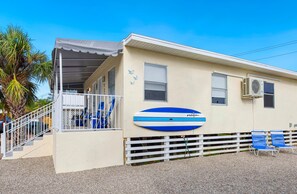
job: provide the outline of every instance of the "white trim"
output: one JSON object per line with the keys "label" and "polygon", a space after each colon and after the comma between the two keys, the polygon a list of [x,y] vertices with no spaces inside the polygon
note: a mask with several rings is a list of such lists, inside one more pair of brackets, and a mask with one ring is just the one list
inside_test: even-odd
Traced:
{"label": "white trim", "polygon": [[[270,74],[281,74],[280,76],[286,77],[290,77],[294,79],[297,79],[297,72],[292,71],[260,63],[246,60],[230,56],[217,53],[200,49],[195,48],[162,40],[149,37],[131,33],[127,38],[123,40],[123,45],[125,46],[129,46],[130,41],[138,41],[145,44],[155,45],[158,46],[173,50],[184,52],[191,54],[196,57],[208,57],[209,59],[218,60],[223,63],[229,63],[233,63],[233,66],[237,65],[235,66],[242,68],[249,69],[253,69],[253,70],[257,69]],[[229,65],[232,66],[231,64]]]}

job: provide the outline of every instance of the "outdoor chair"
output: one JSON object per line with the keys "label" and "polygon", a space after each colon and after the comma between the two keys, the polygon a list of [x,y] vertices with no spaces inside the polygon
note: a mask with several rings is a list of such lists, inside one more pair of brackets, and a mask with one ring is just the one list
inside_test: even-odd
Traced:
{"label": "outdoor chair", "polygon": [[251,144],[250,150],[257,156],[258,156],[260,151],[265,152],[271,152],[273,157],[275,153],[278,153],[278,150],[273,147],[267,145],[266,132],[264,131],[252,131],[252,146]]}
{"label": "outdoor chair", "polygon": [[110,117],[113,111],[115,104],[115,98],[113,97],[112,96],[110,104],[109,109],[106,113],[104,110],[104,109],[105,108],[101,109],[100,114],[97,114],[97,117],[92,118],[92,127],[95,128],[108,128],[111,124],[111,119]]}
{"label": "outdoor chair", "polygon": [[272,130],[270,131],[272,143],[273,146],[280,150],[292,150],[290,151],[294,152],[294,148],[297,148],[286,144],[285,141],[284,134],[282,130]]}
{"label": "outdoor chair", "polygon": [[99,123],[101,122],[104,112],[105,107],[104,102],[100,102],[98,106],[98,107],[96,115],[92,116],[91,117],[91,124],[92,128],[97,128],[98,124]]}
{"label": "outdoor chair", "polygon": [[86,108],[82,111],[81,115],[76,115],[75,118],[75,125],[78,126],[82,126],[86,125],[88,117],[87,108]]}

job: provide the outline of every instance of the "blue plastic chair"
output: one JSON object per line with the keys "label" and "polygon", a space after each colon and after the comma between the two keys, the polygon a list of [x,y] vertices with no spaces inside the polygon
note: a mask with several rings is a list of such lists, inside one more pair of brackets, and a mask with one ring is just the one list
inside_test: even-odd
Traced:
{"label": "blue plastic chair", "polygon": [[108,127],[110,123],[110,115],[112,114],[115,104],[115,99],[116,98],[112,97],[110,104],[109,110],[108,110],[105,114],[103,110],[100,118],[98,118],[97,128],[108,128]]}
{"label": "blue plastic chair", "polygon": [[277,149],[282,150],[280,149],[286,150],[291,149],[292,152],[294,152],[294,148],[296,147],[291,146],[286,144],[285,141],[284,134],[282,130],[272,130],[270,131],[272,143],[273,147],[274,145]]}
{"label": "blue plastic chair", "polygon": [[77,116],[75,117],[77,117],[75,121],[76,126],[82,126],[86,125],[88,117],[87,114],[88,116],[87,109],[86,107],[82,112],[81,115]]}
{"label": "blue plastic chair", "polygon": [[278,150],[277,150],[273,147],[267,145],[266,132],[264,131],[252,131],[252,140],[251,151],[253,151],[256,156],[258,156],[260,151],[265,152],[271,152],[274,157],[274,153],[278,153]]}
{"label": "blue plastic chair", "polygon": [[98,105],[98,109],[96,115],[97,116],[91,116],[91,124],[92,128],[96,128],[101,121],[103,116],[104,108],[105,104],[104,106],[104,102],[100,102]]}

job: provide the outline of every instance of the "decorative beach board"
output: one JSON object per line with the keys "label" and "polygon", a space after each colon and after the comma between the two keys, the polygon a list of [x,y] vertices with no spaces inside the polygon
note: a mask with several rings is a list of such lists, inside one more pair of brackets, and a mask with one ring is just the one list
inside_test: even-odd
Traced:
{"label": "decorative beach board", "polygon": [[153,108],[140,111],[135,114],[133,118],[134,124],[141,127],[153,130],[162,131],[181,131],[192,130],[200,127],[207,121],[203,114],[198,111],[192,109],[173,107],[161,107],[159,108]]}

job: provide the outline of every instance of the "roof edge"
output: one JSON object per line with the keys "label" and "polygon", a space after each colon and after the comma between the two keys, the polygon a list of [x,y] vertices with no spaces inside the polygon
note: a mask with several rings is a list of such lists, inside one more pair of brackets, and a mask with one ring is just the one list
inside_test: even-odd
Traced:
{"label": "roof edge", "polygon": [[290,77],[295,77],[293,78],[297,79],[297,72],[277,67],[265,64],[247,60],[231,56],[218,53],[201,49],[196,48],[163,40],[150,37],[137,34],[131,33],[127,38],[123,40],[123,45],[125,46],[129,46],[128,44],[133,40],[142,42],[150,44],[156,45],[170,49],[178,50],[181,51],[193,54],[201,55],[215,59],[220,60],[223,62],[229,62],[236,63],[244,66],[241,67],[243,68],[257,68],[268,71],[267,72],[267,73],[272,72],[270,71],[275,72],[287,75]]}

